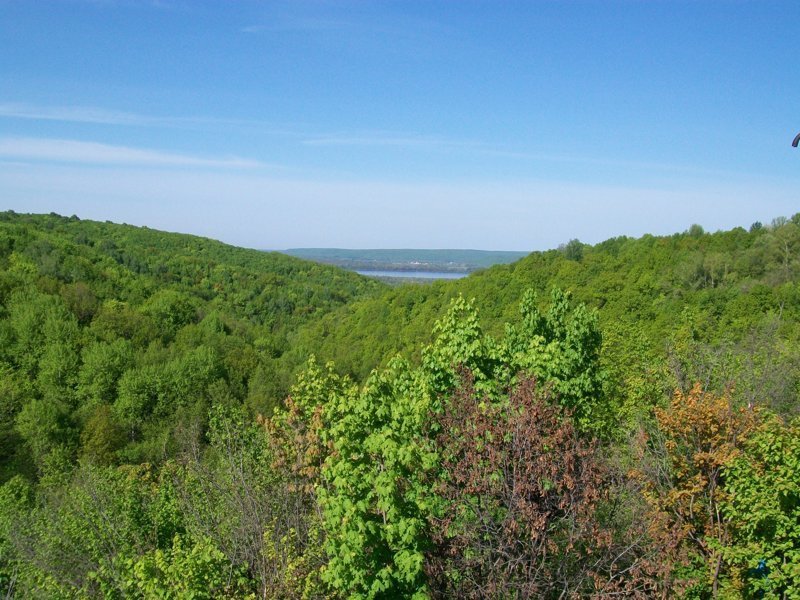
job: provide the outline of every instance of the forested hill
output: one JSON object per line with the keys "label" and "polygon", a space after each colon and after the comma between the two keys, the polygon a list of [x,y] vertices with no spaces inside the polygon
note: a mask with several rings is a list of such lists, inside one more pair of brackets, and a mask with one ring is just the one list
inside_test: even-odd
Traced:
{"label": "forested hill", "polygon": [[147,228],[80,220],[76,217],[67,218],[56,215],[22,215],[11,212],[0,213],[3,258],[14,252],[33,264],[42,282],[54,280],[61,284],[84,282],[97,287],[101,300],[113,297],[119,300],[142,301],[158,290],[166,288],[178,289],[200,301],[211,302],[213,307],[224,307],[254,322],[273,325],[303,321],[312,313],[345,303],[356,297],[374,292],[381,285],[341,270],[293,258],[277,252],[264,252],[239,248],[196,236],[161,232]]}
{"label": "forested hill", "polygon": [[669,237],[615,238],[591,247],[577,241],[451,282],[391,288],[349,272],[285,256],[239,249],[201,238],[63,217],[0,214],[0,595],[9,598],[673,598],[790,598],[800,587],[800,216],[707,235],[699,226]]}
{"label": "forested hill", "polygon": [[[500,336],[505,323],[519,321],[518,306],[526,290],[535,290],[543,307],[556,287],[570,292],[575,300],[597,309],[604,340],[602,355],[615,394],[633,401],[644,392],[633,385],[650,385],[649,393],[668,393],[699,378],[719,391],[736,381],[736,393],[753,398],[756,385],[774,404],[791,405],[797,388],[800,309],[800,217],[779,218],[769,225],[708,234],[695,225],[686,232],[665,237],[615,238],[591,247],[574,240],[560,249],[533,253],[516,263],[492,267],[462,280],[391,288],[340,269],[299,260],[282,254],[241,249],[199,237],[49,215],[0,214],[0,332],[7,401],[0,425],[0,466],[13,464],[26,434],[36,449],[21,455],[38,462],[56,446],[80,453],[81,436],[98,407],[115,406],[114,420],[138,423],[127,437],[130,461],[149,456],[156,434],[169,437],[168,416],[222,396],[244,404],[252,415],[268,412],[282,400],[309,355],[335,362],[337,370],[364,382],[370,371],[398,353],[417,359],[423,346],[432,339],[434,323],[458,295],[475,299],[484,329]],[[41,423],[23,435],[26,414],[52,404],[46,399],[55,398],[60,421],[44,436]],[[206,374],[192,378],[192,368]]]}
{"label": "forested hill", "polygon": [[[8,212],[0,214],[0,392],[0,473],[33,472],[57,452],[71,458],[87,453],[92,444],[107,445],[105,452],[127,448],[127,461],[154,460],[165,451],[156,449],[190,413],[203,413],[211,401],[220,400],[249,404],[252,414],[267,412],[287,391],[289,382],[273,369],[272,363],[286,348],[286,335],[296,327],[354,299],[376,293],[382,284],[337,268],[299,260],[282,254],[241,249],[200,237],[160,232],[142,227],[85,221],[53,215],[24,215]],[[115,440],[91,441],[97,427]],[[117,435],[117,426],[129,429],[127,437]]]}
{"label": "forested hill", "polygon": [[751,227],[706,234],[699,225],[672,236],[617,237],[591,247],[575,240],[557,250],[535,252],[511,265],[499,265],[457,281],[443,281],[424,286],[403,286],[387,290],[381,295],[349,304],[300,328],[290,339],[290,349],[284,360],[295,363],[311,352],[361,380],[375,367],[400,351],[414,357],[431,338],[434,322],[441,317],[454,297],[475,298],[485,329],[499,335],[505,322],[519,321],[518,306],[527,288],[538,292],[540,305],[546,303],[554,287],[570,291],[575,299],[597,309],[604,336],[604,360],[617,365],[616,377],[636,377],[658,368],[670,374],[662,383],[666,392],[699,377],[721,388],[731,384],[746,364],[755,370],[737,384],[740,392],[760,378],[762,391],[774,385],[773,396],[785,398],[795,386],[798,356],[796,343],[800,334],[800,214],[789,219],[777,218],[768,227],[755,222]]}

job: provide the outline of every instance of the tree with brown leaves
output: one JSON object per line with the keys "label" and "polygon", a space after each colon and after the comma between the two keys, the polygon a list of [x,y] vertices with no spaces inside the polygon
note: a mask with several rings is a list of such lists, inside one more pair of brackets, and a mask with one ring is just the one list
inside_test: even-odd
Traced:
{"label": "tree with brown leaves", "polygon": [[594,573],[612,540],[596,519],[598,507],[606,495],[604,484],[606,474],[596,457],[597,445],[578,436],[568,413],[556,404],[549,387],[539,387],[533,378],[526,378],[509,393],[506,402],[494,403],[476,394],[470,374],[464,374],[463,382],[436,417],[439,433],[436,444],[441,453],[441,473],[435,490],[441,501],[441,509],[431,525],[435,549],[428,554],[426,567],[436,596],[471,598],[530,598],[578,596],[594,592]]}
{"label": "tree with brown leaves", "polygon": [[642,454],[640,473],[645,479],[644,495],[650,507],[651,536],[663,549],[662,573],[657,574],[665,594],[693,592],[705,596],[717,597],[725,583],[724,563],[721,548],[730,542],[730,525],[722,513],[722,503],[728,498],[724,478],[725,468],[739,456],[747,439],[756,429],[759,419],[758,411],[748,408],[735,408],[728,394],[717,395],[703,391],[698,383],[687,393],[676,391],[668,408],[655,410],[657,429],[654,434],[642,439],[647,449]]}

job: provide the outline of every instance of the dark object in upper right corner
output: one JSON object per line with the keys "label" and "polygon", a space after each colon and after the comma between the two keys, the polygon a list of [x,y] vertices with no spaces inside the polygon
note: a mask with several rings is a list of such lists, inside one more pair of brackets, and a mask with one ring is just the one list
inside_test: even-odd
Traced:
{"label": "dark object in upper right corner", "polygon": [[796,148],[800,142],[800,133],[798,133],[796,137],[794,139],[792,143],[792,146]]}

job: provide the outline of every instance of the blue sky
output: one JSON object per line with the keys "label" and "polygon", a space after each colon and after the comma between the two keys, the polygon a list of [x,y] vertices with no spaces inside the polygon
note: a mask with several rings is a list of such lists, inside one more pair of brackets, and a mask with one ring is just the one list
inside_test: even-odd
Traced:
{"label": "blue sky", "polygon": [[591,244],[613,236],[679,232],[695,222],[712,231],[800,212],[800,151],[789,144],[800,128],[800,5],[798,1],[453,1],[396,2],[258,1],[217,2],[110,0],[0,1],[0,208],[26,212],[51,212],[199,234],[247,247],[447,247],[528,250],[550,248],[576,237]]}

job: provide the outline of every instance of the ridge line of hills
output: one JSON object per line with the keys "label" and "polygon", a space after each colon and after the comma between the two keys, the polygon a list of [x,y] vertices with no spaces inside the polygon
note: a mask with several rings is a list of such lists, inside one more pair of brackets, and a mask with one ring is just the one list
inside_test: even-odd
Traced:
{"label": "ridge line of hills", "polygon": [[418,271],[431,271],[461,273],[468,273],[497,264],[506,264],[526,256],[529,252],[513,251],[498,251],[463,249],[354,249],[332,248],[294,248],[283,251],[292,256],[338,266],[351,270],[375,270],[411,272]]}
{"label": "ridge line of hills", "polygon": [[[628,479],[628,468],[670,467],[659,447],[629,445],[654,433],[679,436],[685,423],[711,429],[681,446],[707,461],[706,443],[736,418],[768,438],[752,438],[777,451],[782,467],[757,467],[776,485],[748,489],[753,505],[772,507],[767,518],[796,523],[796,502],[776,502],[773,490],[797,487],[796,453],[800,389],[800,215],[709,234],[697,226],[670,236],[616,237],[591,246],[573,240],[564,246],[480,270],[462,279],[392,287],[349,271],[280,254],[238,248],[196,236],[48,215],[24,215],[0,212],[0,592],[7,597],[112,597],[179,596],[190,587],[201,597],[301,596],[344,597],[363,592],[378,575],[394,598],[450,582],[428,579],[432,524],[427,494],[444,489],[460,509],[470,510],[454,480],[435,480],[435,454],[425,444],[450,444],[452,458],[481,450],[470,439],[444,439],[425,429],[432,418],[457,419],[450,433],[471,422],[491,428],[488,445],[511,439],[501,427],[522,425],[506,403],[520,402],[544,418],[526,424],[535,445],[554,434],[615,477],[581,481],[614,500],[624,513],[592,512],[610,540],[642,535],[623,550],[609,550],[610,569],[631,550],[648,590],[677,581],[646,569],[664,559],[658,547],[641,482]],[[712,573],[723,573],[728,585],[747,586],[754,555],[774,570],[793,568],[781,554],[796,534],[779,531],[780,541],[755,547],[744,539],[716,567],[687,540],[680,550],[695,557],[689,577],[707,597]],[[548,498],[562,488],[574,499],[573,475],[562,473],[559,452],[538,452],[516,466],[551,459],[531,494]],[[555,535],[550,565],[572,564],[576,596],[585,595],[601,579],[588,577],[573,549],[597,541],[591,534],[563,547]],[[336,548],[393,566],[342,574],[322,587],[322,565],[345,572],[360,561],[337,562]],[[406,528],[409,510],[419,533],[400,551],[383,551],[398,517]],[[541,393],[529,386],[516,395],[514,383],[534,366],[543,373]],[[680,473],[673,473],[664,502],[684,497]],[[462,402],[470,413],[436,413],[436,402]],[[562,400],[580,402],[580,429],[559,429],[576,415]],[[776,457],[748,445],[747,457],[769,466]],[[730,527],[762,518],[746,506]],[[681,553],[671,557],[674,573],[684,573]],[[740,483],[753,484],[751,473],[739,471]],[[726,437],[717,455],[730,460]],[[394,580],[395,567],[414,575]],[[621,565],[621,581],[635,571]],[[461,555],[470,569],[471,546]],[[717,529],[699,524],[696,535]],[[329,503],[318,505],[320,489]]]}

